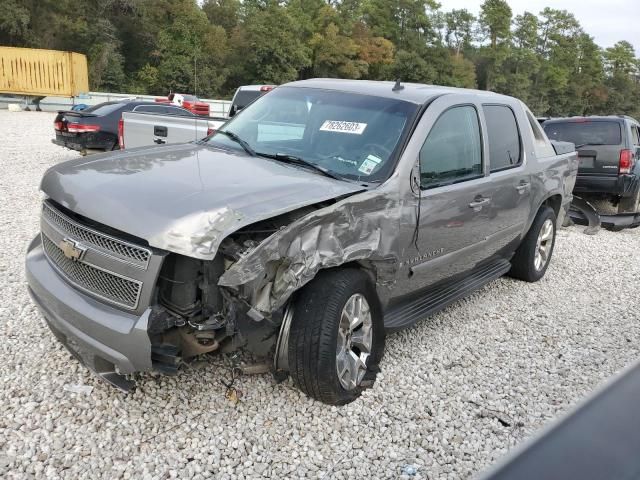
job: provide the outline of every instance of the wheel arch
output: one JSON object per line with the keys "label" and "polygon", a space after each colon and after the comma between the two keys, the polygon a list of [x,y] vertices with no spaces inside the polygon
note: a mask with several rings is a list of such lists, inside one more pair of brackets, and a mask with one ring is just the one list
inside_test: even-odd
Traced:
{"label": "wheel arch", "polygon": [[562,205],[562,195],[558,193],[554,193],[556,194],[551,194],[542,200],[540,204],[536,210],[536,216],[542,208],[547,206],[553,209],[556,216],[558,219]]}
{"label": "wheel arch", "polygon": [[[305,284],[291,294],[283,307],[283,320],[278,333],[273,362],[273,366],[276,373],[289,371],[288,356],[288,348],[291,325],[294,313],[294,307],[297,297],[301,290],[308,284]],[[322,274],[337,270],[353,269],[364,272],[369,279],[372,285],[381,309],[382,309],[382,301],[377,286],[378,273],[374,262],[367,260],[352,260],[336,266],[320,268],[309,281],[310,282]]]}
{"label": "wheel arch", "polygon": [[548,207],[552,208],[558,220],[562,207],[562,194],[555,192],[550,192],[539,201],[529,218],[527,223],[527,227],[523,235],[523,239],[527,232],[528,233],[536,218],[539,213],[543,208]]}

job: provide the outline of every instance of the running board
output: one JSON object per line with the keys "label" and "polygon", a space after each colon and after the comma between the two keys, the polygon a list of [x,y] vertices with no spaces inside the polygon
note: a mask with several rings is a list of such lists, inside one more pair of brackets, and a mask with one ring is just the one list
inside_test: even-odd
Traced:
{"label": "running board", "polygon": [[436,313],[452,303],[462,298],[507,273],[512,266],[506,259],[499,259],[476,269],[459,279],[444,282],[434,287],[424,290],[416,296],[412,296],[406,300],[388,309],[385,313],[384,321],[386,333],[391,333],[411,326],[423,319]]}

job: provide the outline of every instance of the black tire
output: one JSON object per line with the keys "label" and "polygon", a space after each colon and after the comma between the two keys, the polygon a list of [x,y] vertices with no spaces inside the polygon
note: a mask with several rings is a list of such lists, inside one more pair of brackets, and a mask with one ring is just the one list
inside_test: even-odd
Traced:
{"label": "black tire", "polygon": [[[553,209],[549,207],[542,207],[538,212],[528,232],[521,243],[511,261],[512,265],[509,274],[509,276],[528,282],[535,282],[539,280],[544,276],[552,257],[555,242],[557,222],[556,215]],[[537,249],[537,243],[538,237],[543,226],[547,220],[551,220],[553,227],[552,241],[546,261],[542,267],[538,269],[535,265],[535,256]]]}
{"label": "black tire", "polygon": [[[385,337],[382,310],[374,287],[368,276],[364,272],[354,268],[323,270],[299,292],[294,301],[294,313],[288,341],[288,358],[290,374],[296,386],[307,395],[324,403],[332,405],[344,405],[358,398],[364,389],[373,385],[378,368],[378,363],[383,357]],[[364,377],[358,386],[349,390],[343,387],[338,377],[336,364],[338,331],[342,311],[349,299],[358,293],[364,296],[371,312],[372,326],[372,346]]]}

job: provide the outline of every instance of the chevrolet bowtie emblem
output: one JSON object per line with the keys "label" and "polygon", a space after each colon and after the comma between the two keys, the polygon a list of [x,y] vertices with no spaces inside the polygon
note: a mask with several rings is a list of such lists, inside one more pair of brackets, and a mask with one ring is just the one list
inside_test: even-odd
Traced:
{"label": "chevrolet bowtie emblem", "polygon": [[73,261],[78,261],[82,259],[87,249],[78,243],[70,239],[65,238],[64,240],[60,241],[58,245],[59,247],[67,258]]}

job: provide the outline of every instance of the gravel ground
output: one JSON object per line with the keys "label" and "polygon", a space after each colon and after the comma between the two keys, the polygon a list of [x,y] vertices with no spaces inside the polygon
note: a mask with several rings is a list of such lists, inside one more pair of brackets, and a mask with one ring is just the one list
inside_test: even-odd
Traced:
{"label": "gravel ground", "polygon": [[[0,148],[0,269],[2,300],[0,307],[0,380],[3,415],[0,421],[0,475],[4,478],[256,478],[407,478],[405,465],[417,468],[414,478],[470,478],[575,403],[605,379],[637,359],[640,342],[639,297],[629,293],[640,290],[640,230],[585,236],[580,226],[559,231],[555,254],[545,279],[534,285],[503,278],[411,329],[390,336],[378,383],[355,403],[334,409],[304,397],[287,382],[276,386],[269,375],[242,377],[238,382],[243,395],[238,405],[228,400],[219,379],[229,377],[228,361],[219,356],[196,363],[176,377],[143,376],[135,393],[127,396],[98,381],[54,340],[26,293],[23,265],[25,248],[38,231],[39,181],[46,168],[76,155],[51,144],[53,114],[0,111],[3,139]],[[86,385],[94,388],[90,394],[68,392],[64,386]]]}

